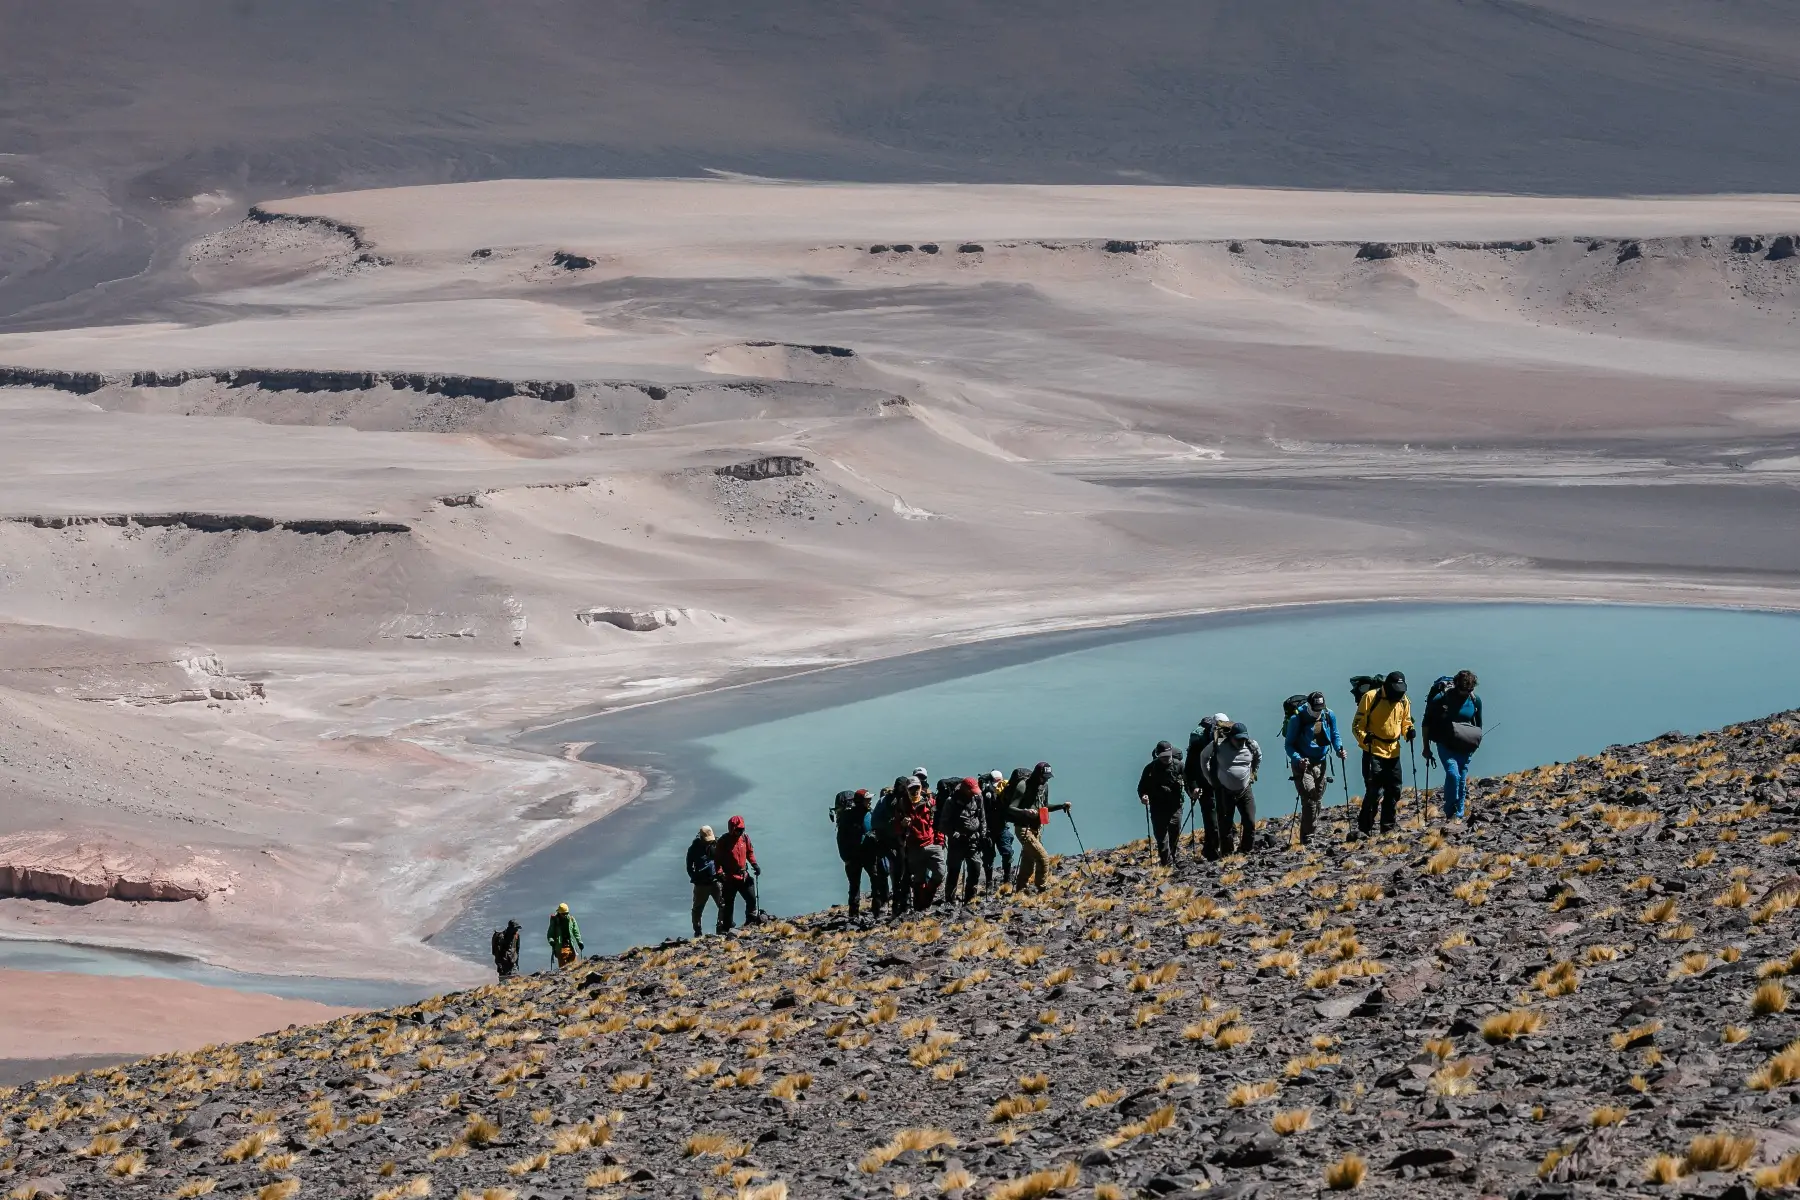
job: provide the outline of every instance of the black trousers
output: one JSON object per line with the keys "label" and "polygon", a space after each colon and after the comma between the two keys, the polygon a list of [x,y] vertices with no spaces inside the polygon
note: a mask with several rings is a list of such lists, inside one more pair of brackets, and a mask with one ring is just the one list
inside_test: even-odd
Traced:
{"label": "black trousers", "polygon": [[965,903],[971,902],[980,884],[982,838],[963,834],[953,834],[948,838],[946,876],[943,896],[946,902],[952,901],[960,875],[965,879],[963,899]]}
{"label": "black trousers", "polygon": [[843,863],[848,884],[848,905],[849,915],[853,920],[860,916],[861,884],[863,875],[868,876],[870,909],[872,915],[879,916],[883,908],[888,905],[889,865],[884,856],[873,855],[866,858],[851,858]]}
{"label": "black trousers", "polygon": [[890,913],[896,917],[909,907],[909,889],[910,875],[908,857],[903,847],[889,846],[884,848],[884,856],[889,866],[891,906]]}
{"label": "black trousers", "polygon": [[1221,856],[1218,820],[1214,793],[1209,789],[1198,791],[1193,801],[1198,810],[1202,826],[1202,855],[1209,861],[1216,860]]}
{"label": "black trousers", "polygon": [[1247,854],[1254,848],[1255,826],[1255,805],[1253,786],[1248,785],[1240,792],[1234,793],[1222,788],[1216,790],[1214,804],[1218,829],[1219,846],[1222,854],[1231,854],[1233,843],[1233,821],[1236,817],[1241,826],[1241,831],[1238,835],[1236,853]]}
{"label": "black trousers", "polygon": [[1167,866],[1178,860],[1183,810],[1179,803],[1170,806],[1152,803],[1149,808],[1153,839],[1159,861]]}
{"label": "black trousers", "polygon": [[1010,825],[1004,825],[999,833],[982,839],[981,850],[983,865],[983,887],[990,892],[994,890],[994,864],[997,855],[1002,867],[1001,883],[1011,884],[1015,854],[1015,843]]}
{"label": "black trousers", "polygon": [[1381,831],[1385,833],[1393,829],[1397,823],[1397,810],[1402,784],[1401,762],[1397,754],[1393,759],[1383,758],[1364,752],[1362,759],[1362,768],[1365,790],[1358,816],[1358,827],[1362,833],[1373,831],[1378,805]]}
{"label": "black trousers", "polygon": [[749,925],[757,912],[757,889],[754,875],[747,875],[740,880],[724,876],[719,877],[718,892],[718,917],[717,932],[723,934],[733,928],[736,898],[741,895],[744,902],[744,924]]}

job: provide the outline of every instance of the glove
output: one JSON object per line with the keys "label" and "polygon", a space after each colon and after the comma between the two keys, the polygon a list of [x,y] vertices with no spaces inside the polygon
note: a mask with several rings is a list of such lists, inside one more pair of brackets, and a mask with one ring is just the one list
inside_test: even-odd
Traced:
{"label": "glove", "polygon": [[760,864],[752,864],[754,873],[759,879],[762,872]]}
{"label": "glove", "polygon": [[1436,761],[1428,744],[1424,752],[1424,758],[1427,765],[1436,765]]}
{"label": "glove", "polygon": [[1340,748],[1335,751],[1341,762],[1347,762],[1347,754],[1345,750]]}
{"label": "glove", "polygon": [[1404,735],[1405,740],[1409,743],[1413,742],[1415,739],[1416,729],[1409,728]]}

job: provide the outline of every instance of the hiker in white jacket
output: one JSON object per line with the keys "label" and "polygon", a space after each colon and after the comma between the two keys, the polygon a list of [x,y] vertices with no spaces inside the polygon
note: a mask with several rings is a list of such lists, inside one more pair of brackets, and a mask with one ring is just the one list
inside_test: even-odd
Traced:
{"label": "hiker in white jacket", "polygon": [[1260,745],[1249,735],[1245,723],[1235,722],[1227,733],[1217,739],[1208,753],[1206,769],[1214,790],[1216,816],[1219,827],[1218,838],[1221,853],[1231,853],[1234,814],[1242,824],[1236,852],[1247,855],[1253,849],[1256,819],[1253,787],[1262,759]]}

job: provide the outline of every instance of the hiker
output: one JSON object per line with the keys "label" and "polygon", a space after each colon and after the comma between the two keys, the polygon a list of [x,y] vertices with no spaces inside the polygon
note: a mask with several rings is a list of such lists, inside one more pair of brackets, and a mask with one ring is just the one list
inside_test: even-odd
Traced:
{"label": "hiker", "polygon": [[861,877],[867,873],[870,886],[870,913],[876,919],[887,902],[888,866],[874,827],[872,801],[866,788],[838,793],[832,818],[836,825],[837,844],[848,882],[848,913],[851,921],[860,921]]}
{"label": "hiker", "polygon": [[558,967],[566,967],[578,961],[585,949],[576,920],[572,915],[567,903],[560,903],[550,919],[547,934],[547,939],[553,960]]}
{"label": "hiker", "polygon": [[721,908],[717,867],[714,859],[716,836],[711,825],[702,825],[686,851],[686,870],[693,888],[691,918],[693,938],[702,937],[702,916],[706,904],[710,899],[718,915]]}
{"label": "hiker", "polygon": [[1017,796],[1012,799],[1003,815],[1016,828],[1021,847],[1016,887],[1022,888],[1029,882],[1041,891],[1047,878],[1049,857],[1040,839],[1041,830],[1048,822],[1050,813],[1056,811],[1070,812],[1071,804],[1049,804],[1049,782],[1053,777],[1053,772],[1048,762],[1040,762],[1020,784]]}
{"label": "hiker", "polygon": [[509,920],[504,930],[493,931],[491,942],[492,953],[499,979],[503,981],[511,977],[516,973],[519,963],[521,927],[516,920]]}
{"label": "hiker", "polygon": [[1191,802],[1199,810],[1202,826],[1202,855],[1209,861],[1218,859],[1221,853],[1214,802],[1214,789],[1206,771],[1219,727],[1229,728],[1231,723],[1226,714],[1220,713],[1202,718],[1190,736],[1183,774],[1183,781]]}
{"label": "hiker", "polygon": [[1248,734],[1247,726],[1241,721],[1227,725],[1221,722],[1216,725],[1217,735],[1208,756],[1206,772],[1213,789],[1220,853],[1225,856],[1233,852],[1233,822],[1235,816],[1241,825],[1236,854],[1248,854],[1253,850],[1255,831],[1255,805],[1253,787],[1261,761],[1260,745]]}
{"label": "hiker", "polygon": [[1473,754],[1481,744],[1483,733],[1483,714],[1481,698],[1475,692],[1478,682],[1474,672],[1464,669],[1449,679],[1436,681],[1428,696],[1424,722],[1426,739],[1425,758],[1428,766],[1434,763],[1432,749],[1434,744],[1442,761],[1444,773],[1442,804],[1444,820],[1459,822],[1464,819],[1469,765]]}
{"label": "hiker", "polygon": [[998,770],[992,771],[983,789],[987,833],[983,848],[984,864],[984,887],[991,895],[994,891],[993,867],[997,856],[1001,865],[1001,884],[1010,886],[1013,881],[1015,839],[1012,826],[1005,816],[1010,797],[1017,794],[1029,772],[1026,768],[1016,768],[1008,778]]}
{"label": "hiker", "polygon": [[751,841],[746,832],[744,819],[739,814],[729,817],[727,833],[716,841],[714,848],[714,860],[719,880],[717,933],[724,934],[732,930],[736,897],[742,895],[744,902],[744,925],[754,924],[759,915],[756,881],[761,872]]}
{"label": "hiker", "polygon": [[1334,752],[1342,764],[1348,759],[1341,741],[1335,714],[1327,707],[1324,693],[1315,690],[1288,716],[1284,744],[1300,804],[1299,841],[1305,845],[1315,829],[1327,780],[1327,755]]}
{"label": "hiker", "polygon": [[896,778],[891,789],[885,789],[872,814],[872,822],[889,869],[890,918],[897,919],[908,908],[908,864],[905,849],[905,809],[910,789],[921,786],[916,776],[902,776]]}
{"label": "hiker", "polygon": [[1152,841],[1161,865],[1173,866],[1178,859],[1184,801],[1184,773],[1181,753],[1168,741],[1159,741],[1154,748],[1151,760],[1142,770],[1138,784],[1138,795],[1148,811]]}
{"label": "hiker", "polygon": [[980,883],[981,849],[986,833],[986,812],[979,779],[971,777],[959,781],[946,803],[939,809],[938,826],[946,839],[947,862],[944,891],[946,903],[954,899],[960,877],[964,879],[963,904],[971,904]]}
{"label": "hiker", "polygon": [[946,837],[936,829],[936,804],[917,775],[908,785],[906,802],[902,809],[904,825],[901,830],[911,889],[910,900],[915,911],[922,911],[932,903],[945,874]]}
{"label": "hiker", "polygon": [[1400,741],[1412,742],[1416,736],[1404,674],[1397,671],[1388,673],[1378,686],[1361,693],[1353,725],[1353,735],[1362,752],[1362,769],[1365,791],[1358,815],[1358,828],[1352,839],[1372,832],[1378,807],[1383,835],[1392,831],[1397,823],[1397,808],[1402,784]]}

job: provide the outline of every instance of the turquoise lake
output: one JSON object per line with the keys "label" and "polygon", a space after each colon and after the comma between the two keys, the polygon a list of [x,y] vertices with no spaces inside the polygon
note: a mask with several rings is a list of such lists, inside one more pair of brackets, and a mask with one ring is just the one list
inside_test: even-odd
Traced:
{"label": "turquoise lake", "polygon": [[[1282,698],[1323,689],[1349,740],[1350,675],[1403,670],[1420,706],[1431,679],[1467,666],[1480,676],[1489,734],[1474,763],[1477,778],[1579,756],[1674,729],[1695,731],[1800,706],[1800,616],[1735,610],[1591,605],[1473,604],[1340,606],[1219,615],[949,649],[606,715],[558,728],[557,740],[594,740],[589,757],[643,769],[651,783],[637,803],[533,857],[482,890],[436,944],[485,962],[488,930],[515,916],[526,928],[524,969],[548,965],[542,930],[556,902],[568,901],[580,919],[590,953],[689,934],[685,848],[702,822],[722,831],[730,814],[744,815],[763,867],[763,907],[777,914],[815,910],[844,900],[844,881],[827,812],[837,790],[880,786],[921,765],[935,778],[1052,761],[1054,799],[1071,801],[1087,848],[1116,845],[1146,835],[1135,781],[1156,740],[1182,745],[1199,716],[1221,710],[1246,723],[1276,763]],[[1277,765],[1258,784],[1259,816],[1286,816],[1294,794]],[[1045,842],[1057,854],[1077,849],[1068,820],[1059,816]],[[1484,789],[1475,787],[1470,808],[1480,819]]]}

